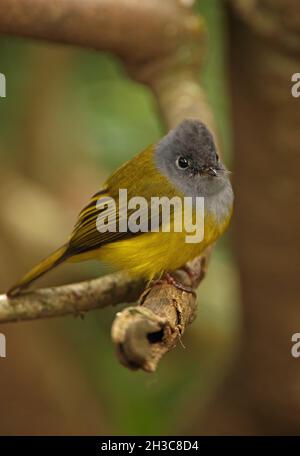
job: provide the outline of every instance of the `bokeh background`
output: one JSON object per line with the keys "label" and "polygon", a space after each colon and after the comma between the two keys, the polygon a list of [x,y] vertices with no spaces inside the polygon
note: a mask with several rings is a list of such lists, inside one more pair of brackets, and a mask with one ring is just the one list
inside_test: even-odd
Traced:
{"label": "bokeh background", "polygon": [[[110,327],[117,309],[109,308],[89,313],[83,319],[72,316],[50,320],[1,325],[0,329],[7,337],[7,359],[0,359],[0,434],[174,434],[213,433],[221,429],[215,415],[210,415],[210,429],[206,430],[205,414],[231,369],[242,344],[243,316],[241,295],[240,270],[236,260],[235,232],[232,226],[214,250],[208,274],[199,293],[198,317],[177,347],[164,358],[155,374],[128,371],[118,363],[110,338]],[[3,293],[20,275],[63,242],[68,235],[79,211],[114,169],[147,145],[158,140],[165,132],[153,95],[145,86],[132,82],[117,59],[111,55],[17,38],[0,36],[0,71],[7,76],[7,97],[0,100],[0,156],[1,170],[0,193],[0,288]],[[233,24],[227,18],[224,2],[216,0],[196,1],[195,10],[205,18],[208,33],[209,47],[203,73],[199,74],[215,116],[222,141],[224,161],[232,172],[235,184],[234,135],[231,107],[232,101],[228,68],[231,64],[229,29]],[[56,285],[92,278],[108,272],[100,263],[90,262],[62,266],[41,280],[38,285]],[[263,433],[266,426],[241,426],[253,413],[250,393],[247,397],[242,419],[238,415],[228,432]],[[235,414],[231,404],[216,415],[223,424]],[[288,340],[283,339],[286,346],[285,357],[290,357]],[[252,287],[264,287],[258,280]],[[275,397],[266,402],[277,405]],[[259,346],[256,356],[263,356]]]}

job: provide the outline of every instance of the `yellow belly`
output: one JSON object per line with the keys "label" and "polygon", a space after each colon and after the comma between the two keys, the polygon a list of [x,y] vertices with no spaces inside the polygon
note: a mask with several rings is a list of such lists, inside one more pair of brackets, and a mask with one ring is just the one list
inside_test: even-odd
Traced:
{"label": "yellow belly", "polygon": [[228,224],[230,218],[220,226],[211,217],[206,217],[205,221],[204,236],[202,241],[197,243],[186,243],[187,232],[152,232],[141,234],[125,240],[109,243],[104,245],[92,253],[77,255],[75,261],[94,258],[106,263],[113,265],[118,269],[126,269],[130,274],[143,277],[150,280],[164,272],[170,270],[174,270],[182,266],[188,261],[201,254],[205,248],[216,240],[223,232]]}
{"label": "yellow belly", "polygon": [[146,233],[129,240],[125,240],[104,246],[99,253],[99,260],[113,264],[119,268],[128,270],[128,272],[134,275],[142,276],[150,280],[164,271],[176,269],[202,252],[205,247],[203,242],[196,244],[187,244],[185,241],[185,233]]}

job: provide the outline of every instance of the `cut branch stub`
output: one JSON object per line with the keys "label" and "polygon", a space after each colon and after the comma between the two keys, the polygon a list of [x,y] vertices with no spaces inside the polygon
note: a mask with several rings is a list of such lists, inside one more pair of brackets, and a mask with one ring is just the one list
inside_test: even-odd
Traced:
{"label": "cut branch stub", "polygon": [[[192,323],[196,316],[197,305],[195,293],[183,291],[166,282],[158,286],[154,283],[152,287],[145,290],[140,299],[138,306],[127,308],[117,314],[112,327],[112,339],[116,346],[117,354],[121,363],[132,370],[141,369],[148,372],[154,372],[162,356],[177,344],[188,325]],[[206,255],[190,262],[188,270],[179,270],[174,273],[178,281],[194,290],[204,277],[206,264]]]}

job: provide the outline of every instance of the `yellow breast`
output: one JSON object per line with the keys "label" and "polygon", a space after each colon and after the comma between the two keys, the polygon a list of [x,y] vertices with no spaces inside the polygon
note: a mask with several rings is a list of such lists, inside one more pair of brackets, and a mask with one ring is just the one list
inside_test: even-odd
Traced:
{"label": "yellow breast", "polygon": [[222,224],[218,224],[208,213],[205,219],[204,232],[204,236],[202,241],[198,243],[190,243],[186,242],[187,232],[152,232],[146,233],[124,240],[102,246],[95,255],[99,260],[106,262],[115,266],[119,269],[126,269],[131,274],[144,277],[149,280],[161,274],[165,271],[174,270],[182,266],[188,261],[201,254],[205,248],[214,242],[224,231],[229,223],[230,215]]}

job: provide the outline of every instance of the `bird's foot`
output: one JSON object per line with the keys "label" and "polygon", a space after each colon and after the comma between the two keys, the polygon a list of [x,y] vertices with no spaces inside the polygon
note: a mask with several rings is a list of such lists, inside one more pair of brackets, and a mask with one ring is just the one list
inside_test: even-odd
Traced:
{"label": "bird's foot", "polygon": [[196,298],[196,294],[193,288],[189,286],[183,284],[174,278],[170,273],[166,272],[163,277],[152,281],[149,283],[149,287],[151,287],[161,285],[166,283],[171,285],[182,291],[193,294]]}
{"label": "bird's foot", "polygon": [[164,280],[169,284],[172,285],[178,289],[185,292],[193,294],[196,298],[196,293],[192,287],[191,286],[185,285],[180,282],[171,275],[170,273],[166,272],[164,276]]}

